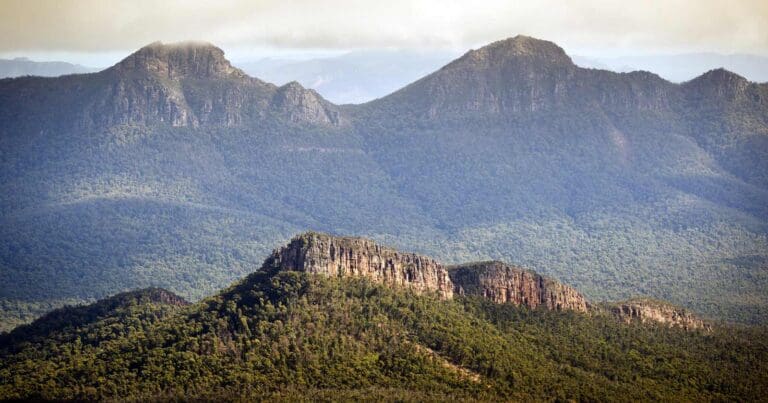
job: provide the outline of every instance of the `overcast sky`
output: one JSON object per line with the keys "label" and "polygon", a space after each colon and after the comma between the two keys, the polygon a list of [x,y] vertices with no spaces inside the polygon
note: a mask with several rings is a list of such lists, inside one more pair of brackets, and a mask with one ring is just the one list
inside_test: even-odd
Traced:
{"label": "overcast sky", "polygon": [[662,1],[548,0],[515,1],[389,0],[362,1],[340,0],[213,0],[209,1],[151,0],[114,1],[102,0],[0,0],[0,56],[25,55],[40,59],[62,59],[94,65],[112,62],[148,43],[155,41],[205,40],[224,48],[232,59],[247,59],[271,54],[308,53],[324,54],[362,48],[437,48],[468,49],[518,34],[524,34],[554,41],[571,53],[604,56],[656,53],[701,52],[768,54],[768,0],[666,0]]}

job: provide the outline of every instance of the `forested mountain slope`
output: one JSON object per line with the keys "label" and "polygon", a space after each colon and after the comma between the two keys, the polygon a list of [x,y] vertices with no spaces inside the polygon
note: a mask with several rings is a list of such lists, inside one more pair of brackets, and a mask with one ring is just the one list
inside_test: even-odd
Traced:
{"label": "forested mountain slope", "polygon": [[293,82],[280,88],[244,74],[225,59],[221,50],[205,43],[150,44],[104,72],[55,78],[0,79],[0,299],[5,330],[66,302],[92,300],[135,287],[161,286],[195,300],[253,270],[272,245],[298,231],[309,229],[368,236],[452,262],[497,259],[521,264],[572,284],[594,301],[644,296],[666,299],[716,319],[764,323],[768,296],[768,88],[720,69],[678,86],[647,72],[621,74],[578,68],[556,44],[519,36],[470,52],[430,75],[386,97],[363,105],[336,106]]}
{"label": "forested mountain slope", "polygon": [[[757,328],[719,327],[707,332],[636,323],[626,324],[601,311],[586,312],[521,306],[475,295],[450,297],[418,286],[429,273],[445,271],[439,263],[408,253],[399,253],[364,240],[311,233],[301,235],[268,257],[260,269],[228,288],[191,306],[164,289],[143,290],[117,296],[86,307],[58,311],[0,338],[0,398],[13,399],[252,399],[256,396],[273,400],[384,400],[411,401],[468,399],[486,401],[571,399],[578,400],[758,400],[766,396],[768,351],[764,330]],[[378,276],[393,267],[404,276],[400,283]],[[328,261],[339,273],[318,271]],[[349,256],[368,256],[371,260],[344,260]]]}

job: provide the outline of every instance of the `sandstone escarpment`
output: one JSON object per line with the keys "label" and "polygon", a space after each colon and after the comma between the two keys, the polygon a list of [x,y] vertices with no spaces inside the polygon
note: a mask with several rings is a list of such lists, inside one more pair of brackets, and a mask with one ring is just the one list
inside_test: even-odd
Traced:
{"label": "sandstone escarpment", "polygon": [[656,322],[671,327],[677,327],[687,330],[711,330],[711,325],[687,310],[667,303],[646,299],[636,299],[614,304],[610,309],[612,314],[625,323],[629,323],[637,321],[641,323]]}
{"label": "sandstone escarpment", "polygon": [[312,232],[308,232],[292,239],[288,245],[274,252],[267,262],[282,270],[289,270],[334,276],[365,277],[384,284],[409,288],[421,292],[436,292],[441,298],[450,299],[453,295],[453,285],[447,271],[442,265],[430,258],[411,253],[403,253],[381,246],[370,240],[350,237],[338,237]]}
{"label": "sandstone escarpment", "polygon": [[492,261],[453,266],[449,268],[451,278],[455,285],[455,292],[462,295],[480,296],[498,303],[506,303],[533,308],[541,307],[551,310],[572,310],[582,312],[587,312],[589,305],[585,298],[575,289],[529,271],[500,262]]}
{"label": "sandstone escarpment", "polygon": [[[297,271],[334,277],[360,277],[391,286],[438,294],[442,299],[451,299],[456,295],[481,297],[498,304],[508,304],[530,308],[587,313],[595,309],[582,294],[573,288],[525,269],[496,261],[469,263],[445,267],[431,258],[411,253],[404,253],[380,245],[368,239],[353,237],[339,237],[313,232],[307,232],[293,238],[286,246],[274,251],[264,264],[264,269],[273,269],[283,271]],[[684,309],[660,302],[648,300],[634,300],[611,305],[608,311],[627,324],[636,321],[641,323],[656,322],[689,330],[702,329],[709,330],[711,326]]]}

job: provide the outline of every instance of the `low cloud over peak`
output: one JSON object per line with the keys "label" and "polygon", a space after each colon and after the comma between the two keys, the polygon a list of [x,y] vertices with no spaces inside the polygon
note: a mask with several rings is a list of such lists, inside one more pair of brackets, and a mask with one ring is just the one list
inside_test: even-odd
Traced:
{"label": "low cloud over peak", "polygon": [[707,50],[721,52],[768,53],[768,3],[761,0],[737,0],[729,2],[710,0],[682,0],[639,2],[632,4],[599,0],[582,0],[563,2],[553,0],[514,2],[495,0],[471,3],[447,0],[394,0],[387,2],[341,0],[297,0],[263,1],[229,0],[205,2],[137,0],[130,2],[99,0],[5,0],[0,15],[0,52],[46,51],[97,52],[135,49],[154,40],[171,41],[201,38],[225,47],[333,48],[424,47],[467,47],[480,45],[521,33],[555,41],[571,48],[620,47],[651,50]]}

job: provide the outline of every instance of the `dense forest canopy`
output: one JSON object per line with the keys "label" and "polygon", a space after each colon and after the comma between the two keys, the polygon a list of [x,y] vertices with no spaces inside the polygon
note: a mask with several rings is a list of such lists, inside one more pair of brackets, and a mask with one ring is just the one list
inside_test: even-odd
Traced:
{"label": "dense forest canopy", "polygon": [[479,399],[484,400],[572,399],[581,400],[760,400],[766,395],[768,351],[764,328],[718,327],[706,333],[638,323],[624,324],[609,315],[527,309],[474,297],[459,297],[449,300],[396,287],[386,287],[361,278],[335,278],[292,271],[262,270],[216,295],[190,306],[165,290],[144,290],[121,295],[83,308],[59,310],[0,338],[0,399],[150,399],[197,398],[223,400],[245,398],[336,400],[340,399],[429,400]]}

